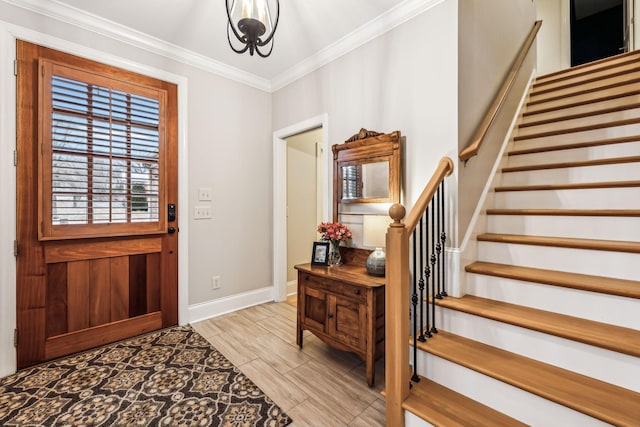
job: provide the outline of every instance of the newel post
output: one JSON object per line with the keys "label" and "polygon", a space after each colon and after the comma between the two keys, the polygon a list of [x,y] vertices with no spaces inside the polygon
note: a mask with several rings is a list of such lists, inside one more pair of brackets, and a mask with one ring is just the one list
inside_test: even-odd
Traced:
{"label": "newel post", "polygon": [[386,243],[385,330],[385,382],[386,404],[386,427],[393,427],[404,426],[404,411],[402,407],[403,401],[408,397],[409,391],[410,368],[409,363],[409,317],[410,313],[409,300],[409,239],[407,229],[402,221],[406,213],[405,208],[399,204],[394,204],[389,210],[389,215],[394,221],[387,230]]}

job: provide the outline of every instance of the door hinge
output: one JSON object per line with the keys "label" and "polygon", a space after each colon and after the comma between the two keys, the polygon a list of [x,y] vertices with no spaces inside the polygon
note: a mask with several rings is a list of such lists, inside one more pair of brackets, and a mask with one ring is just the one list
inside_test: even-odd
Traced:
{"label": "door hinge", "polygon": [[14,60],[14,76],[17,76],[18,74],[18,61],[16,60]]}
{"label": "door hinge", "polygon": [[18,330],[16,327],[14,330],[14,347],[17,348],[18,346]]}
{"label": "door hinge", "polygon": [[17,166],[17,150],[14,150],[13,155],[14,153],[14,166]]}
{"label": "door hinge", "polygon": [[17,240],[14,240],[14,257],[17,257],[18,255],[18,244]]}

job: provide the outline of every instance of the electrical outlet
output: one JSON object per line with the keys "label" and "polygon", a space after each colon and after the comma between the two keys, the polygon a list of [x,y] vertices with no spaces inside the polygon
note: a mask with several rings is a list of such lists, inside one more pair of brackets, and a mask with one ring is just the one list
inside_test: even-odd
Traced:
{"label": "electrical outlet", "polygon": [[194,219],[211,219],[212,216],[211,211],[211,206],[195,206],[194,209]]}
{"label": "electrical outlet", "polygon": [[220,289],[221,285],[220,284],[220,276],[212,276],[211,281],[211,289],[214,290]]}
{"label": "electrical outlet", "polygon": [[200,187],[198,192],[199,196],[199,201],[211,201],[212,199],[212,188]]}

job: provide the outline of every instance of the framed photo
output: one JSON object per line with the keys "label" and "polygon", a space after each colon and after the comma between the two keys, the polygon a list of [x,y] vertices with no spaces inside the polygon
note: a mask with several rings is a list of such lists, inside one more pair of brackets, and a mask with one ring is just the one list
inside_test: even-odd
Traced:
{"label": "framed photo", "polygon": [[311,265],[324,265],[324,266],[328,265],[329,242],[313,242],[313,249],[311,261]]}

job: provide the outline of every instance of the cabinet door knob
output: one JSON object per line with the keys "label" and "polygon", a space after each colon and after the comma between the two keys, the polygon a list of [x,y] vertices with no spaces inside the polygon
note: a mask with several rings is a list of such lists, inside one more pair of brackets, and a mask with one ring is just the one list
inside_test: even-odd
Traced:
{"label": "cabinet door knob", "polygon": [[329,313],[328,316],[328,318],[333,318],[333,314],[331,313]]}
{"label": "cabinet door knob", "polygon": [[360,295],[361,291],[359,289],[355,289],[357,290],[354,290],[354,294],[356,295]]}
{"label": "cabinet door knob", "polygon": [[307,275],[305,275],[304,278],[305,281],[308,281],[309,280],[309,276]]}

